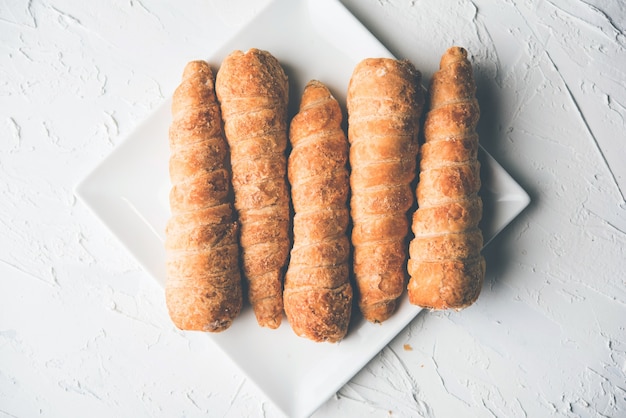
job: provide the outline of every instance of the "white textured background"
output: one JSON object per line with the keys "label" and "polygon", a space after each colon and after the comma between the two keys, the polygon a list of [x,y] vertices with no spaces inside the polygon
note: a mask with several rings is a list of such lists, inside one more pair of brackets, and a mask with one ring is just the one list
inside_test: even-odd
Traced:
{"label": "white textured background", "polygon": [[[621,0],[489,1],[414,0],[404,1],[345,0],[341,1],[397,56],[411,59],[428,82],[444,49],[455,43],[467,47],[473,56],[482,110],[480,132],[483,145],[531,195],[532,205],[487,247],[488,276],[479,302],[461,313],[423,313],[314,415],[318,417],[371,416],[626,417],[626,7]],[[162,291],[74,195],[72,188],[174,90],[185,61],[208,56],[265,4],[254,0],[177,2],[137,0],[101,2],[71,0],[37,1],[0,0],[0,417],[280,416],[276,407],[262,398],[238,370],[225,363],[201,335],[177,332],[167,318]]]}

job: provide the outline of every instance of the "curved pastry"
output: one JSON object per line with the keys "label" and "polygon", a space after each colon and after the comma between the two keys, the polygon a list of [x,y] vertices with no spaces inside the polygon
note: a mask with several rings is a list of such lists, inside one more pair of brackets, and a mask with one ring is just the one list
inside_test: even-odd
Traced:
{"label": "curved pastry", "polygon": [[239,215],[243,270],[246,280],[248,296],[259,325],[276,329],[282,321],[283,310],[282,291],[284,271],[290,248],[289,230],[290,226],[289,194],[286,177],[286,166],[288,79],[278,61],[269,52],[251,48],[248,52],[235,51],[225,58],[216,77],[216,93],[220,102],[225,133],[230,149],[235,207]]}
{"label": "curved pastry", "polygon": [[349,83],[347,100],[348,114],[348,135],[350,143],[351,187],[352,242],[354,246],[354,271],[358,294],[358,303],[363,316],[370,322],[383,322],[393,313],[406,284],[406,241],[409,230],[408,212],[414,201],[411,183],[415,176],[419,123],[424,100],[420,83],[421,75],[410,62],[383,58],[370,58],[362,61],[355,68]]}
{"label": "curved pastry", "polygon": [[179,329],[217,332],[226,330],[242,308],[242,294],[239,261],[238,226],[235,220],[230,191],[230,174],[228,170],[228,147],[223,136],[219,106],[215,95],[213,74],[208,64],[202,61],[192,61],[186,65],[181,83],[174,93],[172,107],[173,120],[169,132],[171,153],[169,163],[171,183],[170,204],[172,214],[167,224],[165,244],[167,256],[166,264],[167,276],[165,291],[166,301],[170,317]]}
{"label": "curved pastry", "polygon": [[485,260],[480,254],[483,244],[483,237],[478,225],[482,216],[482,201],[478,194],[480,187],[480,166],[477,159],[478,139],[475,129],[479,118],[479,107],[475,95],[476,88],[466,50],[459,47],[451,47],[442,57],[439,71],[434,74],[430,88],[430,108],[427,114],[424,128],[425,142],[421,150],[419,183],[417,189],[418,208],[414,214],[412,228],[415,236],[410,245],[408,296],[411,303],[430,309],[461,309],[470,305],[478,298],[485,275]]}
{"label": "curved pastry", "polygon": [[350,244],[347,234],[349,215],[347,204],[349,189],[349,180],[347,167],[348,153],[348,142],[341,126],[342,113],[338,103],[324,85],[318,81],[310,81],[304,89],[299,112],[292,120],[290,127],[290,137],[292,148],[288,161],[288,172],[294,210],[294,242],[288,269],[285,277],[284,308],[291,327],[297,335],[316,341],[337,342],[345,336],[350,321],[353,293],[349,278],[349,266]]}

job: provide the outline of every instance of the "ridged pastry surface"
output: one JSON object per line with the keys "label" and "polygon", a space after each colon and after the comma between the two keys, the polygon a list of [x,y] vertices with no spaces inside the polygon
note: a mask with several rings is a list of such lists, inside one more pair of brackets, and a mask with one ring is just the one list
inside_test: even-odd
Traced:
{"label": "ridged pastry surface", "polygon": [[240,224],[240,238],[242,263],[248,297],[260,326],[276,328],[281,324],[283,313],[282,291],[284,274],[290,249],[290,200],[286,176],[286,166],[288,79],[278,60],[267,51],[251,49],[245,52],[235,50],[224,59],[216,78],[216,92],[220,102],[225,133],[230,149],[232,172],[232,182],[235,199],[234,203]]}
{"label": "ridged pastry surface", "polygon": [[165,245],[167,254],[166,265],[167,276],[165,292],[167,305],[170,317],[179,329],[218,332],[227,329],[242,308],[242,292],[239,260],[238,229],[233,208],[228,163],[228,147],[223,134],[219,107],[214,90],[214,76],[208,64],[202,61],[192,61],[185,66],[181,83],[173,95],[172,110],[173,120],[169,131],[170,145],[169,171],[172,187],[170,193],[171,216],[167,224]]}
{"label": "ridged pastry surface", "polygon": [[418,208],[413,217],[412,228],[415,236],[409,247],[410,258],[408,264],[410,278],[408,288],[409,299],[411,303],[430,309],[461,309],[470,305],[478,298],[485,275],[485,261],[481,254],[483,239],[479,225],[482,215],[482,202],[479,193],[481,185],[480,174],[480,165],[477,158],[478,142],[476,127],[480,113],[475,94],[476,89],[471,65],[467,57],[467,51],[459,47],[452,47],[446,51],[441,60],[440,69],[433,76],[429,91],[430,101],[424,127],[425,143],[421,149],[419,181],[417,189]]}
{"label": "ridged pastry surface", "polygon": [[414,200],[411,183],[415,176],[419,125],[424,99],[420,82],[421,76],[411,63],[387,58],[370,58],[362,61],[355,67],[349,83],[347,100],[348,114],[348,136],[350,144],[351,190],[352,241],[354,249],[353,264],[358,302],[362,314],[370,322],[381,322],[387,319],[394,311],[406,284],[407,237],[409,230],[408,210],[412,207]]}
{"label": "ridged pastry surface", "polygon": [[296,334],[314,341],[338,342],[346,335],[351,315],[353,291],[349,279],[350,242],[347,233],[349,221],[348,198],[349,193],[348,156],[348,141],[341,126],[342,114],[339,104],[324,85],[318,81],[310,81],[304,90],[299,111],[290,124],[290,139],[292,147],[288,162],[288,172],[294,210],[294,242],[285,281],[284,306],[289,323]]}

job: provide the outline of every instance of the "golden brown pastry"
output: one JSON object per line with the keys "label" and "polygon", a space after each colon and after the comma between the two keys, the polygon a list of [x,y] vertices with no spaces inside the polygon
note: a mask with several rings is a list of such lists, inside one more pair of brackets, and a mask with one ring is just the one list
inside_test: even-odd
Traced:
{"label": "golden brown pastry", "polygon": [[291,327],[297,335],[316,341],[337,342],[345,336],[350,319],[353,293],[349,278],[350,242],[347,235],[349,219],[348,201],[349,183],[348,171],[346,166],[348,158],[348,141],[341,126],[342,114],[339,104],[323,83],[314,80],[308,83],[304,90],[298,115],[292,119],[289,135],[292,147],[288,162],[288,173],[294,210],[294,242],[288,269],[285,277],[284,308]]}
{"label": "golden brown pastry", "polygon": [[430,309],[461,309],[472,304],[479,295],[485,273],[485,260],[480,254],[483,244],[483,237],[478,225],[482,215],[482,202],[478,194],[481,184],[477,157],[478,137],[475,130],[479,117],[479,107],[475,95],[476,88],[466,50],[459,47],[451,47],[442,57],[439,71],[434,74],[430,88],[430,107],[426,118],[424,130],[426,141],[421,150],[419,183],[417,189],[418,208],[414,214],[412,228],[415,236],[410,245],[408,296],[411,303]]}
{"label": "golden brown pastry", "polygon": [[227,145],[223,136],[219,106],[215,95],[213,74],[208,64],[202,61],[194,61],[186,64],[181,83],[173,95],[172,110],[173,119],[169,133],[171,153],[169,163],[170,176],[172,185],[170,196],[171,215],[166,228],[167,278],[165,290],[166,302],[172,320],[179,329],[218,332],[228,328],[242,308],[242,293],[239,260],[238,229],[232,205]]}
{"label": "golden brown pastry", "polygon": [[358,303],[363,316],[371,322],[382,322],[392,314],[406,285],[406,248],[409,225],[407,213],[414,201],[411,183],[415,177],[419,124],[424,101],[420,74],[411,63],[387,58],[370,58],[362,61],[355,68],[349,83],[347,100],[348,114],[348,137],[351,145],[350,154],[351,215],[353,223],[352,238],[354,249],[354,271],[358,294]]}
{"label": "golden brown pastry", "polygon": [[283,311],[282,292],[283,278],[290,247],[290,212],[286,173],[288,79],[278,61],[268,52],[252,48],[248,52],[235,51],[225,58],[216,77],[216,92],[220,102],[226,137],[230,148],[235,207],[239,216],[243,271],[246,278],[248,297],[260,326],[276,328],[281,324]]}

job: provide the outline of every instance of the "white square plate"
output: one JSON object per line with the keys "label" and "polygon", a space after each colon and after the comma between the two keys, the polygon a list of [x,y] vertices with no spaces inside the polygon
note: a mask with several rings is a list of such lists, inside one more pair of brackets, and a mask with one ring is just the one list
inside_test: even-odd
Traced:
{"label": "white square plate", "polygon": [[[246,307],[230,329],[218,335],[208,335],[280,410],[290,417],[308,416],[350,379],[403,329],[421,311],[404,297],[397,312],[382,325],[371,324],[357,317],[344,340],[337,344],[314,343],[296,336],[285,321],[277,331],[258,327],[251,309]],[[170,184],[168,170],[169,149],[168,134],[171,101],[167,100],[76,187],[76,194],[104,223],[150,274],[163,286],[165,279],[165,254],[163,246],[165,224],[170,214],[168,199]],[[268,50],[280,60],[289,76],[292,106],[297,106],[304,85],[312,78],[325,82],[345,109],[345,93],[354,66],[363,58],[392,56],[337,0],[276,0],[270,4],[251,22],[207,61],[217,68],[224,57],[234,49],[246,50],[252,47]],[[482,229],[487,243],[529,204],[529,196],[492,157],[482,150],[481,154],[485,216]]]}

